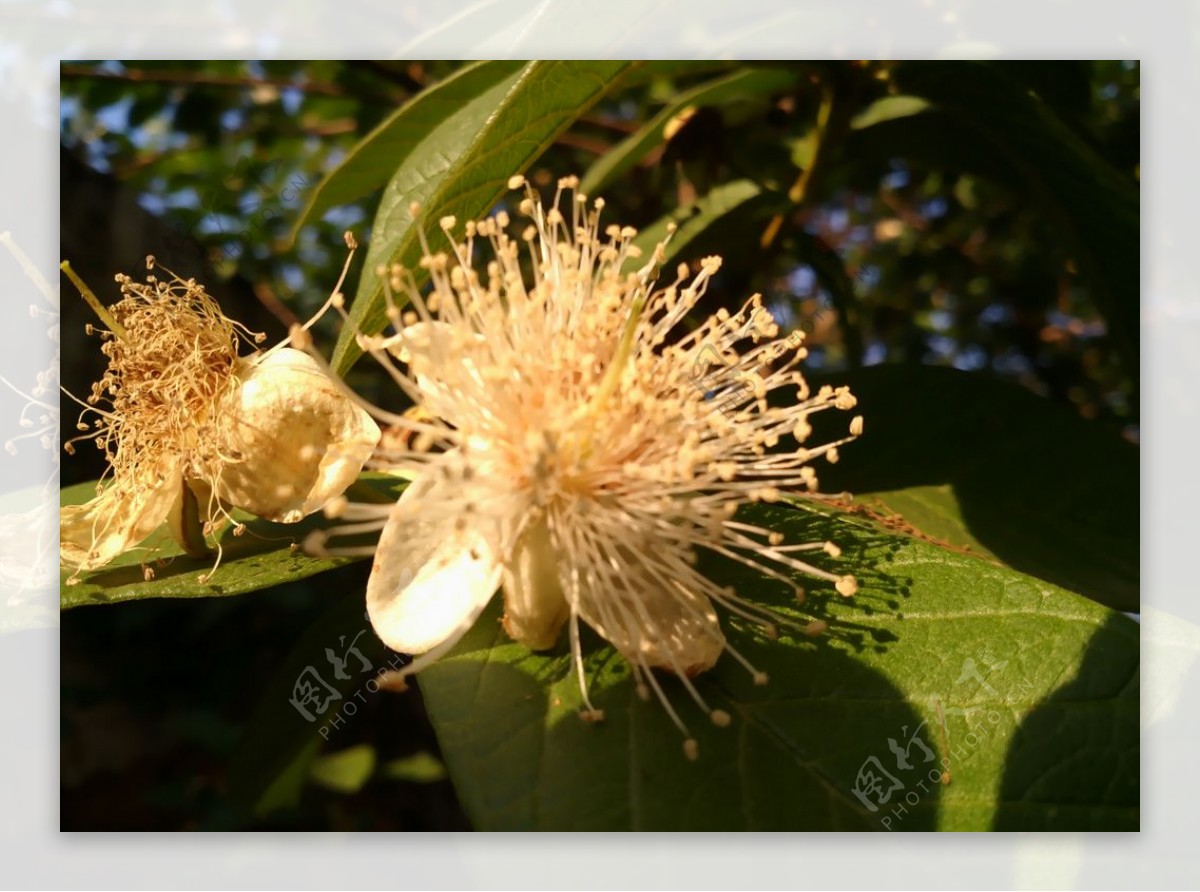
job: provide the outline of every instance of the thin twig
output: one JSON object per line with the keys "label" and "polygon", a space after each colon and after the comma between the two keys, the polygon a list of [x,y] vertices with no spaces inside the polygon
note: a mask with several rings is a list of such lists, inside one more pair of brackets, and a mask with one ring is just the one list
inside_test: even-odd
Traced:
{"label": "thin twig", "polygon": [[196,71],[151,71],[139,69],[127,69],[117,72],[87,66],[63,65],[60,69],[60,79],[86,78],[150,84],[193,85],[246,89],[267,86],[342,98],[347,95],[344,89],[334,84],[312,81],[294,81],[284,78],[267,78],[247,76],[225,76]]}
{"label": "thin twig", "polygon": [[99,300],[94,293],[82,280],[71,267],[69,261],[63,260],[60,265],[60,269],[65,273],[75,286],[84,300],[114,335],[122,340],[126,340],[128,336],[124,328],[111,314],[108,310]]}

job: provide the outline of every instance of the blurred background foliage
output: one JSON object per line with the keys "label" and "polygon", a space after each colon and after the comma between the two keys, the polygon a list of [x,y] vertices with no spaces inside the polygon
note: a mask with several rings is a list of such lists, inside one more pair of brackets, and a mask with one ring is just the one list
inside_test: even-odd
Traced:
{"label": "blurred background foliage", "polygon": [[[1011,381],[1127,440],[1137,441],[1139,75],[1135,61],[991,63],[771,62],[658,62],[639,65],[551,145],[527,174],[543,190],[565,173],[577,172],[608,201],[607,219],[644,227],[678,211],[704,220],[687,254],[721,253],[726,263],[705,301],[730,307],[759,290],[784,327],[809,331],[810,370],[839,372],[885,364],[944,366]],[[62,253],[107,302],[115,299],[114,273],[140,275],[147,252],[182,275],[204,280],[229,314],[276,339],[325,301],[345,261],[344,230],[366,243],[382,188],[320,213],[305,213],[323,177],[396,108],[460,68],[456,62],[136,62],[62,63]],[[63,617],[63,828],[284,827],[450,829],[467,826],[436,760],[436,743],[416,697],[390,698],[387,711],[373,707],[338,736],[339,761],[310,763],[274,808],[232,790],[224,767],[255,710],[258,685],[283,660],[319,606],[360,603],[364,568],[353,567],[246,598],[69,611]],[[82,302],[63,304],[62,383],[77,395],[101,374],[98,344],[85,336]],[[99,477],[101,456],[88,450],[62,465],[63,484]],[[388,401],[378,371],[360,362],[350,380],[367,398]],[[360,254],[345,291],[352,294],[363,264]],[[118,706],[103,693],[126,691]]]}

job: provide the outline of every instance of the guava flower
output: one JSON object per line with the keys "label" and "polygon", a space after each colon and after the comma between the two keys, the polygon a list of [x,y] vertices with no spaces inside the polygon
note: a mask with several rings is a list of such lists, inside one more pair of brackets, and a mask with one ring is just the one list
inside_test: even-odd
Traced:
{"label": "guava flower", "polygon": [[61,562],[77,573],[96,569],[139,544],[164,523],[189,554],[207,553],[204,537],[232,518],[233,507],[282,524],[294,522],[320,509],[354,482],[379,438],[379,429],[369,415],[347,398],[310,354],[285,346],[239,356],[239,345],[248,340],[259,344],[263,339],[225,316],[201,284],[172,275],[167,281],[150,274],[145,285],[118,275],[123,298],[107,310],[112,330],[99,330],[109,368],[93,386],[78,426],[85,433],[66,445],[70,453],[79,440],[93,440],[111,463],[94,500],[61,509]]}
{"label": "guava flower", "polygon": [[[518,240],[507,236],[508,214],[465,224],[465,239],[448,254],[427,252],[420,264],[431,273],[431,289],[423,296],[410,273],[398,268],[388,271],[388,295],[402,291],[412,306],[403,312],[389,303],[393,335],[358,336],[420,410],[403,416],[381,414],[400,436],[385,439],[376,456],[411,483],[394,507],[335,504],[359,532],[387,511],[367,590],[369,621],[389,648],[418,656],[390,679],[395,686],[447,652],[473,624],[498,589],[504,591],[503,627],[512,638],[536,650],[553,647],[566,626],[587,720],[603,718],[588,696],[580,644],[580,623],[589,625],[629,660],[640,695],[655,695],[685,738],[685,754],[695,759],[698,747],[654,672],[671,672],[717,726],[729,723],[729,713],[709,707],[691,680],[727,653],[763,684],[767,679],[723,635],[719,613],[742,617],[772,636],[785,618],[707,579],[695,566],[702,548],[783,581],[802,595],[795,573],[827,581],[845,596],[857,589],[853,575],[823,570],[796,557],[807,550],[839,554],[830,542],[784,544],[782,535],[734,516],[740,505],[814,491],[818,480],[811,464],[819,455],[835,462],[838,447],[861,432],[861,417],[850,422],[850,437],[820,446],[777,451],[775,446],[808,438],[812,414],[856,405],[848,388],[809,390],[796,367],[806,354],[797,335],[785,341],[757,294],[736,314],[722,310],[689,331],[683,323],[720,267],[719,257],[704,258],[694,276],[684,264],[669,285],[655,284],[665,241],[639,271],[625,271],[638,252],[633,228],[600,224],[602,202],[573,193],[578,180],[567,177],[547,210],[528,186],[518,209],[530,222]],[[768,397],[786,387],[797,391],[786,405]],[[799,628],[814,635],[825,627],[816,620]],[[475,268],[481,243],[488,249],[480,273]],[[451,235],[458,223],[446,217],[441,228]]]}

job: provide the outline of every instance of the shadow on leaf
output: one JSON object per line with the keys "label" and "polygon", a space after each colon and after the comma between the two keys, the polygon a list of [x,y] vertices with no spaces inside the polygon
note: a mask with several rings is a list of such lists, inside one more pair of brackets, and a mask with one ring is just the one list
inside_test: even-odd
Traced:
{"label": "shadow on leaf", "polygon": [[[1106,830],[1138,831],[1139,827],[1139,670],[1136,626],[1125,617],[1115,615],[1092,635],[1075,676],[1042,700],[1019,725],[1009,744],[994,824],[995,830],[1034,830],[1057,831]],[[1107,779],[1102,789],[1097,789],[1097,778]]]}
{"label": "shadow on leaf", "polygon": [[[818,467],[823,491],[847,490],[901,516],[921,532],[998,559],[1006,565],[1121,610],[1139,609],[1139,499],[1138,448],[1118,436],[1016,385],[947,368],[891,364],[844,373],[836,382],[850,384],[866,422],[866,434],[843,450],[840,463]],[[841,433],[826,417],[815,421],[816,441]]]}
{"label": "shadow on leaf", "polygon": [[[419,682],[462,801],[478,829],[597,830],[881,830],[895,791],[896,772],[862,754],[873,747],[888,755],[888,739],[922,723],[900,691],[881,674],[850,655],[857,630],[816,639],[782,633],[776,642],[729,621],[724,626],[728,641],[771,678],[767,686],[755,686],[746,670],[728,655],[695,682],[709,706],[726,710],[734,718],[729,728],[714,727],[675,678],[659,676],[664,692],[699,745],[698,761],[685,759],[682,735],[656,701],[644,702],[637,695],[628,663],[594,635],[584,635],[585,667],[593,702],[607,715],[602,723],[586,723],[578,715],[582,700],[566,647],[538,655],[509,640],[499,625],[499,597],[452,654],[423,672]],[[903,829],[932,829],[937,825],[937,789],[911,810]]]}

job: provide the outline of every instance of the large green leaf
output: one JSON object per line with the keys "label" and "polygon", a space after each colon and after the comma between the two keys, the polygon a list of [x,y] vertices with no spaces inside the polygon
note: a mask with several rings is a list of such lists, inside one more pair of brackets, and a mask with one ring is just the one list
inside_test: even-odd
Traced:
{"label": "large green leaf", "polygon": [[[734,716],[731,728],[711,726],[672,678],[663,685],[699,743],[699,761],[688,762],[681,751],[681,736],[658,706],[638,699],[625,662],[606,645],[587,641],[587,673],[594,701],[608,716],[601,725],[586,724],[576,716],[581,700],[565,649],[537,655],[505,638],[493,606],[452,654],[422,674],[420,686],[463,805],[479,829],[701,830],[842,829],[1136,829],[1138,825],[1138,631],[1134,622],[1086,599],[1001,567],[844,517],[826,518],[792,507],[754,508],[751,516],[797,541],[835,539],[845,549],[840,564],[853,567],[862,585],[855,598],[841,599],[822,586],[810,586],[808,609],[831,623],[826,637],[767,640],[729,620],[724,626],[731,643],[771,677],[769,685],[757,688],[741,665],[726,656],[696,683],[709,702]],[[795,604],[771,581],[713,562],[712,576],[788,613]],[[950,784],[937,783],[943,768],[949,768]]]}
{"label": "large green leaf", "polygon": [[293,228],[293,241],[302,227],[331,208],[354,201],[383,186],[394,174],[398,165],[418,147],[432,130],[498,84],[507,81],[521,69],[522,62],[502,60],[478,62],[466,66],[444,81],[421,91],[410,101],[387,118],[352,149],[346,156],[312,191]]}
{"label": "large green leaf", "polygon": [[692,257],[701,256],[695,245],[718,225],[726,224],[734,218],[741,223],[764,216],[787,205],[783,196],[764,191],[756,183],[742,178],[718,186],[691,204],[679,208],[649,225],[637,235],[635,242],[642,252],[639,257],[632,257],[626,261],[625,271],[633,271],[645,264],[655,246],[666,238],[669,226],[676,225],[676,230],[666,248],[663,263],[669,270],[672,259],[681,255]]}
{"label": "large green leaf", "polygon": [[[219,568],[213,574],[214,558],[192,558],[185,555],[163,527],[137,548],[121,556],[102,569],[83,574],[80,583],[67,585],[68,572],[62,571],[60,581],[60,606],[64,609],[85,605],[113,603],[149,598],[180,598],[219,597],[243,594],[308,577],[359,559],[355,557],[312,557],[299,547],[310,531],[331,525],[319,512],[294,525],[273,523],[234,511],[234,517],[246,522],[245,534],[236,537],[227,528],[220,540],[223,551]],[[357,501],[393,501],[406,482],[384,474],[367,474],[346,494]],[[64,488],[60,496],[61,505],[82,504],[95,495],[95,481]],[[152,568],[155,578],[145,580],[144,565]],[[206,582],[201,578],[212,573]]]}
{"label": "large green leaf", "polygon": [[[837,375],[836,382],[851,385],[867,423],[864,437],[843,453],[840,463],[819,468],[822,489],[828,492],[851,490],[867,507],[881,502],[884,513],[895,512],[921,533],[999,560],[1008,566],[1122,610],[1139,610],[1139,451],[1136,446],[1067,409],[1011,383],[947,368],[890,364]],[[816,424],[817,438],[839,435],[841,429]]]}
{"label": "large green leaf", "polygon": [[[524,171],[566,128],[605,94],[631,62],[574,61],[566,62],[530,62],[464,103],[430,107],[435,114],[414,124],[421,139],[398,164],[384,192],[375,219],[363,274],[350,313],[353,324],[343,330],[334,352],[332,366],[343,374],[361,354],[355,339],[355,330],[373,334],[386,323],[385,301],[378,267],[398,263],[415,270],[421,254],[420,234],[423,230],[435,244],[445,241],[437,225],[444,215],[470,220],[487,213],[504,194],[510,177]],[[422,206],[417,220],[409,209],[414,201]]]}
{"label": "large green leaf", "polygon": [[768,69],[743,69],[704,83],[680,94],[642,127],[605,153],[595,162],[582,179],[580,190],[589,195],[600,192],[651,151],[667,140],[666,129],[674,121],[680,121],[697,108],[724,104],[743,97],[760,95],[777,91],[793,85],[798,75],[794,72]]}

